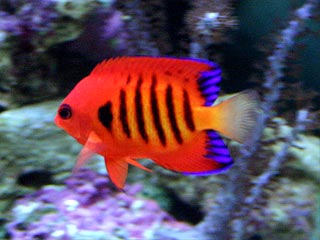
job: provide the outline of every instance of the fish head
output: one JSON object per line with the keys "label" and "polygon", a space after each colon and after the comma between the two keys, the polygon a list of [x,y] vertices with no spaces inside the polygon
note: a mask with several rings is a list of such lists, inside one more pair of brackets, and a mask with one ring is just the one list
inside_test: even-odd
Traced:
{"label": "fish head", "polygon": [[55,117],[54,121],[56,125],[64,130],[70,135],[76,139],[76,140],[82,144],[84,144],[89,135],[90,131],[88,127],[90,124],[90,122],[85,122],[81,116],[81,112],[77,111],[78,109],[76,105],[70,104],[66,102],[63,102],[60,106]]}
{"label": "fish head", "polygon": [[54,121],[56,125],[66,131],[70,135],[75,138],[78,142],[84,145],[88,139],[89,135],[93,131],[94,119],[94,115],[92,110],[94,106],[93,101],[91,101],[93,93],[91,93],[90,87],[86,87],[85,81],[83,80],[78,83],[78,84],[69,94],[62,102],[57,111]]}

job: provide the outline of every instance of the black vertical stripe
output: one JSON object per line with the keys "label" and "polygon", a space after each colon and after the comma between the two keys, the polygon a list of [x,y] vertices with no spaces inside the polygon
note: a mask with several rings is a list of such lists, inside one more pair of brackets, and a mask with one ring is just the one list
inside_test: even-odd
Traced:
{"label": "black vertical stripe", "polygon": [[175,137],[178,143],[181,144],[183,143],[180,130],[179,130],[175,114],[175,111],[173,101],[173,94],[172,90],[173,90],[171,85],[168,85],[167,89],[166,90],[166,106],[168,111],[168,115],[171,126],[172,129]]}
{"label": "black vertical stripe", "polygon": [[122,125],[122,128],[127,137],[129,138],[131,137],[131,133],[129,127],[127,116],[127,109],[126,98],[126,94],[124,90],[122,89],[121,88],[120,95],[120,114],[119,118]]}
{"label": "black vertical stripe", "polygon": [[183,92],[183,99],[184,117],[185,121],[188,128],[192,131],[196,130],[195,129],[194,121],[193,120],[193,116],[190,103],[189,95],[187,91],[185,89]]}
{"label": "black vertical stripe", "polygon": [[135,104],[136,120],[138,125],[138,129],[140,134],[145,141],[146,142],[148,142],[148,136],[145,129],[145,123],[143,113],[142,97],[141,90],[142,80],[142,76],[140,75],[138,80],[135,92]]}
{"label": "black vertical stripe", "polygon": [[127,84],[128,85],[131,81],[131,76],[130,73],[127,77],[126,85]]}
{"label": "black vertical stripe", "polygon": [[163,128],[161,124],[160,118],[159,107],[156,91],[157,80],[156,75],[152,75],[152,83],[150,91],[151,111],[152,109],[153,122],[159,138],[163,146],[167,145],[166,144],[166,137]]}
{"label": "black vertical stripe", "polygon": [[112,105],[111,101],[108,101],[105,105],[101,106],[98,110],[98,118],[101,123],[110,131],[112,130],[112,122],[113,118],[112,109]]}

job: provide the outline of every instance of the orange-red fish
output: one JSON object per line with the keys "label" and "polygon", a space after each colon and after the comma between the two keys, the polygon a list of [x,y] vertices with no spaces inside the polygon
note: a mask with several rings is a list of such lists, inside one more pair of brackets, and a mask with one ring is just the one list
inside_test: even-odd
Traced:
{"label": "orange-red fish", "polygon": [[81,80],[63,101],[55,118],[55,123],[62,128],[84,146],[79,155],[75,169],[79,168],[95,153],[104,156],[106,166],[110,179],[121,190],[124,186],[129,164],[148,171],[138,160],[142,158],[149,158],[159,165],[170,170],[187,174],[204,175],[222,171],[229,168],[233,162],[227,147],[219,134],[239,142],[244,142],[251,137],[255,128],[258,112],[258,97],[255,91],[247,90],[240,93],[219,104],[212,106],[218,96],[221,77],[221,70],[216,64],[208,61],[201,60],[154,57],[119,57],[102,62],[94,68],[90,75]]}

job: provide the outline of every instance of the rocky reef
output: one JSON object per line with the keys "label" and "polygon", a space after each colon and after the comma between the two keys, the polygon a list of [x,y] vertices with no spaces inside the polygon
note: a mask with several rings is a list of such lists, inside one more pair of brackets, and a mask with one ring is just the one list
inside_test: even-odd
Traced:
{"label": "rocky reef", "polygon": [[[152,204],[160,213],[149,212],[144,207],[141,213],[157,215],[161,214],[175,225],[173,218],[192,224],[200,223],[215,204],[215,198],[225,174],[208,177],[188,177],[165,170],[144,159],[144,164],[155,171],[151,174],[136,168],[130,168],[128,181],[135,186],[129,185],[125,188],[127,195],[116,190],[109,181],[106,172],[103,159],[96,157],[91,160],[89,164],[90,170],[84,170],[72,177],[71,172],[81,147],[76,141],[55,126],[52,120],[60,101],[50,101],[0,113],[1,150],[0,154],[2,174],[0,185],[0,202],[1,212],[5,213],[3,221],[11,223],[1,230],[3,234],[20,237],[25,235],[27,240],[33,234],[51,234],[56,230],[56,234],[68,234],[69,230],[65,228],[67,222],[72,222],[85,234],[92,234],[93,229],[87,229],[83,223],[85,216],[95,218],[100,210],[105,213],[100,218],[106,218],[109,225],[115,226],[119,223],[107,214],[116,215],[117,203],[123,198],[128,198],[127,214],[132,216],[125,220],[129,224],[131,220],[135,221],[136,215],[132,213],[132,205],[136,196],[144,196],[143,204],[148,204],[147,198],[156,200]],[[320,139],[309,135],[302,135],[290,149],[290,160],[284,167],[282,173],[272,187],[272,194],[265,207],[262,215],[259,214],[254,218],[264,223],[263,228],[266,234],[277,234],[282,231],[287,231],[292,234],[303,234],[312,230],[313,216],[316,207],[319,179],[319,167],[318,160],[320,156],[318,149]],[[282,139],[291,129],[284,120],[274,119],[280,128],[266,128],[263,139],[275,143],[268,148],[269,154],[273,154],[278,151],[281,144],[277,139]],[[96,232],[103,239],[106,230],[101,221],[100,228]],[[67,211],[68,204],[75,204],[74,208],[81,212],[79,217],[76,211]],[[239,148],[239,144],[229,143],[235,155]],[[170,230],[170,223],[166,231],[159,230],[156,234],[163,236]],[[55,222],[54,226],[42,224],[38,222]],[[107,231],[113,236],[117,236],[115,231]],[[64,214],[64,220],[55,221]],[[126,236],[132,236],[130,230],[122,230],[129,231]],[[22,198],[13,204],[16,198]],[[101,208],[109,208],[109,212]],[[186,225],[192,233],[190,225]],[[29,218],[36,215],[36,219]]]}
{"label": "rocky reef", "polygon": [[190,225],[176,221],[172,216],[162,210],[154,200],[147,199],[139,197],[143,186],[139,184],[131,185],[125,193],[116,190],[105,175],[98,174],[92,171],[83,169],[66,180],[64,186],[47,186],[36,192],[18,200],[12,210],[13,216],[12,222],[6,226],[8,230],[7,235],[12,239],[127,239],[156,239],[157,232],[160,232],[167,228],[183,233],[183,232],[191,229]]}

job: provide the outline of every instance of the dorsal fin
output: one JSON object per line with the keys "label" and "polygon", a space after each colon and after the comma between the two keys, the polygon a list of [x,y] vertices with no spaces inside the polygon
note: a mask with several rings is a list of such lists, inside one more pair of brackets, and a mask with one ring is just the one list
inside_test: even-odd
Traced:
{"label": "dorsal fin", "polygon": [[127,82],[128,77],[124,77],[127,75],[132,77],[140,75],[145,76],[144,80],[151,81],[151,77],[149,76],[156,75],[164,83],[176,84],[186,89],[187,91],[192,92],[196,91],[196,94],[191,94],[191,103],[197,105],[203,105],[207,106],[212,105],[218,95],[220,89],[219,85],[221,78],[221,71],[217,64],[209,61],[196,59],[163,57],[147,57],[142,56],[138,57],[123,57],[113,58],[103,61],[94,68],[90,75],[92,76],[99,75],[115,75],[118,83],[120,81]]}
{"label": "dorsal fin", "polygon": [[205,106],[211,106],[217,98],[220,90],[220,86],[219,86],[221,79],[221,72],[220,68],[215,68],[217,69],[213,69],[210,71],[203,72],[198,80],[199,89],[205,99]]}

